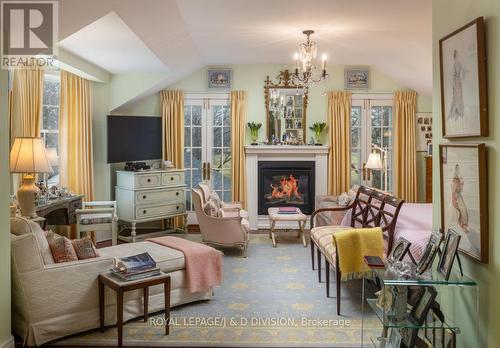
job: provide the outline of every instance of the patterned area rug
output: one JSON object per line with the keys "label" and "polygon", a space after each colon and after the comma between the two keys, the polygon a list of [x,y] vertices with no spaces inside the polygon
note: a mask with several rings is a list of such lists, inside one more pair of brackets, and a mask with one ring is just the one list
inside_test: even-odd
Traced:
{"label": "patterned area rug", "polygon": [[[266,234],[252,235],[246,258],[241,257],[238,250],[224,249],[224,280],[221,287],[215,289],[215,296],[213,300],[194,303],[174,308],[170,311],[173,319],[169,336],[165,336],[160,313],[153,315],[149,322],[145,323],[140,319],[126,323],[124,327],[124,346],[144,346],[229,347],[361,347],[361,281],[343,282],[341,306],[341,316],[336,316],[335,283],[331,284],[331,297],[326,299],[325,284],[317,282],[317,272],[310,269],[310,249],[304,247],[292,232],[278,236],[278,247],[273,249],[270,240]],[[101,333],[97,330],[73,336],[57,341],[53,345],[116,346],[116,328],[112,327]],[[377,318],[365,307],[366,314],[364,324],[364,346],[372,346],[369,337],[380,335],[381,327]],[[186,235],[190,240],[199,241],[200,235]]]}

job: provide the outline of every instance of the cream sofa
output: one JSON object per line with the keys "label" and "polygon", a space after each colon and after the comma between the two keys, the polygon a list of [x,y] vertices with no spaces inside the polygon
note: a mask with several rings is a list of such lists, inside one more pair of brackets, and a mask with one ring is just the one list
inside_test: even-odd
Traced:
{"label": "cream sofa", "polygon": [[[37,224],[23,218],[11,218],[12,280],[12,324],[14,332],[21,337],[25,345],[37,346],[59,338],[99,327],[98,285],[97,280],[98,274],[108,271],[115,263],[115,258],[128,256],[147,251],[155,260],[161,270],[171,275],[171,305],[174,306],[200,300],[207,300],[213,297],[212,289],[206,292],[190,294],[185,287],[185,260],[181,252],[149,242],[126,244],[99,249],[100,257],[93,259],[54,264],[44,232]],[[124,320],[128,320],[142,315],[142,292],[138,290],[125,293]],[[161,285],[150,288],[149,303],[149,313],[163,310],[164,301]],[[106,288],[106,325],[116,325],[116,294]]]}

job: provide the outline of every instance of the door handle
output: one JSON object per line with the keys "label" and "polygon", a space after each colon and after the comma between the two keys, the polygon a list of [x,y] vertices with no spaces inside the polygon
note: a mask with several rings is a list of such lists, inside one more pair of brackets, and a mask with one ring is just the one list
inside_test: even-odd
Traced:
{"label": "door handle", "polygon": [[210,162],[207,162],[207,180],[210,181],[211,175],[211,171]]}
{"label": "door handle", "polygon": [[363,162],[362,167],[362,180],[365,181],[366,181],[366,164],[367,163]]}
{"label": "door handle", "polygon": [[202,180],[203,182],[206,178],[206,162],[203,162],[202,167]]}

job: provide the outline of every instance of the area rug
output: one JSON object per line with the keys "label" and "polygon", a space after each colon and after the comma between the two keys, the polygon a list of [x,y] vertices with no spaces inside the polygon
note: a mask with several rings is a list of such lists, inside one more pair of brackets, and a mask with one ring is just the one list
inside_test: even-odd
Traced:
{"label": "area rug", "polygon": [[[124,346],[243,347],[361,347],[361,280],[343,283],[341,306],[341,316],[336,315],[335,283],[331,284],[331,298],[325,296],[325,284],[317,282],[317,272],[311,270],[310,249],[303,247],[299,239],[291,234],[278,237],[278,247],[273,249],[269,237],[263,234],[252,235],[246,258],[241,257],[238,250],[225,249],[223,283],[221,287],[215,289],[214,299],[173,308],[170,335],[165,337],[161,312],[153,316],[147,324],[140,319],[126,323],[124,327]],[[102,333],[96,330],[55,341],[52,345],[91,346],[116,346],[117,329],[113,326]],[[364,332],[364,346],[372,346],[369,337],[380,335],[381,327],[377,318],[365,306]],[[190,240],[199,241],[200,235],[186,235]]]}

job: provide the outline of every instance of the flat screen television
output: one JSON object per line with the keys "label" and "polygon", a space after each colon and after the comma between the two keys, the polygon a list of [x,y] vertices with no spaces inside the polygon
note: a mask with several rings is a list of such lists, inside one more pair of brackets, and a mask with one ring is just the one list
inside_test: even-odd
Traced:
{"label": "flat screen television", "polygon": [[138,161],[155,160],[162,158],[162,122],[161,117],[139,116],[130,116],[108,115],[107,120],[107,162],[112,163]]}

